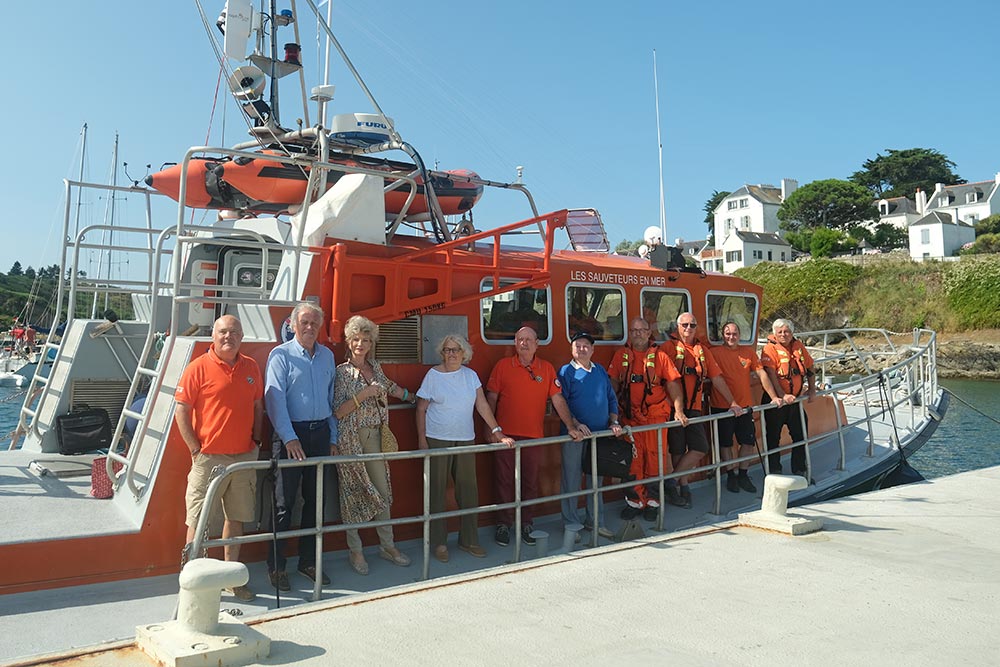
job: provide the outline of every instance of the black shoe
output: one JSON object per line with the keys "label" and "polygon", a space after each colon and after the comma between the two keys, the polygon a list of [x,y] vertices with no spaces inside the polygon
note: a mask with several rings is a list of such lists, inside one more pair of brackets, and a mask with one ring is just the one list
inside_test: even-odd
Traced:
{"label": "black shoe", "polygon": [[688,485],[682,485],[680,488],[680,495],[682,499],[684,504],[682,506],[686,509],[690,509],[692,506],[692,496]]}
{"label": "black shoe", "polygon": [[658,507],[647,506],[643,511],[642,516],[644,520],[652,522],[656,521],[658,515],[659,509]]}
{"label": "black shoe", "polygon": [[[316,568],[313,566],[308,566],[304,567],[300,566],[297,571],[315,583],[316,577]],[[325,586],[330,584],[331,582],[328,576],[324,573],[321,579],[321,584]]]}
{"label": "black shoe", "polygon": [[757,489],[753,483],[749,475],[744,473],[738,477],[738,484],[741,489],[745,491],[753,493],[757,493]]}
{"label": "black shoe", "polygon": [[769,474],[783,474],[783,469],[781,465],[777,465],[779,466],[771,466],[769,472]]}
{"label": "black shoe", "polygon": [[730,492],[735,493],[739,493],[740,485],[738,480],[736,474],[729,473],[727,477],[726,484],[726,489]]}
{"label": "black shoe", "polygon": [[530,525],[523,525],[521,533],[522,541],[525,545],[532,546],[536,545],[536,539],[529,534],[533,531],[533,527]]}
{"label": "black shoe", "polygon": [[510,534],[509,527],[503,524],[498,524],[495,533],[495,542],[501,546],[508,546],[510,542]]}
{"label": "black shoe", "polygon": [[623,520],[631,520],[642,514],[643,510],[639,508],[626,504],[622,511],[620,515]]}
{"label": "black shoe", "polygon": [[283,570],[269,572],[269,576],[272,587],[276,588],[280,591],[290,591],[290,585],[287,573]]}

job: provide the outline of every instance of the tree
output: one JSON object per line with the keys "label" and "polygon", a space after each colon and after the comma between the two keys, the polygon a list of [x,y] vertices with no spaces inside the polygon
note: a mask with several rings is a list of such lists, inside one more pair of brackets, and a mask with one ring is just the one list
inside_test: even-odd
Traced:
{"label": "tree", "polygon": [[810,253],[813,258],[830,257],[832,253],[839,245],[843,238],[842,232],[836,230],[824,228],[817,228],[813,232],[810,244]]}
{"label": "tree", "polygon": [[851,181],[866,188],[876,198],[888,198],[902,196],[912,196],[918,187],[926,192],[933,192],[936,183],[959,184],[967,182],[952,171],[956,165],[943,154],[934,149],[912,148],[902,150],[886,149],[886,155],[879,154],[863,163],[863,169],[851,175]]}
{"label": "tree", "polygon": [[708,233],[709,237],[714,237],[714,211],[723,200],[731,194],[731,192],[715,190],[705,204],[703,208],[706,214],[704,221],[708,227]]}
{"label": "tree", "polygon": [[785,230],[799,231],[803,228],[824,228],[850,230],[861,223],[878,218],[878,211],[868,191],[859,185],[846,181],[833,179],[810,182],[796,190],[780,205],[777,216]]}
{"label": "tree", "polygon": [[15,261],[8,273],[8,275],[13,276],[19,276],[23,275],[22,267],[19,261]]}
{"label": "tree", "polygon": [[1000,234],[1000,214],[994,214],[978,222],[975,226],[975,233],[977,237],[986,234]]}
{"label": "tree", "polygon": [[637,250],[639,246],[645,243],[645,241],[641,239],[636,241],[630,241],[624,239],[615,246],[614,252],[620,255],[628,255],[637,256],[638,254]]}
{"label": "tree", "polygon": [[24,271],[24,276],[28,278],[33,279],[36,277],[36,273],[34,268],[30,266]]}
{"label": "tree", "polygon": [[975,254],[1000,253],[1000,234],[996,233],[986,233],[977,237],[975,242],[963,247],[959,254]]}

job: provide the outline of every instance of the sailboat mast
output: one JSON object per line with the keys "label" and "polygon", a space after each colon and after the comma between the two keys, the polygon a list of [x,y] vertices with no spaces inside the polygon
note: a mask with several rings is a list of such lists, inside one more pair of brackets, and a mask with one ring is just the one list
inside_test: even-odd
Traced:
{"label": "sailboat mast", "polygon": [[[84,178],[84,172],[86,161],[87,138],[88,128],[87,123],[84,123],[81,130],[82,140],[82,146],[78,182],[82,183]],[[78,194],[75,224],[75,233],[74,238],[79,232],[79,225],[82,206],[82,185],[78,190]]]}
{"label": "sailboat mast", "polygon": [[656,52],[653,48],[654,89],[656,120],[658,152],[659,166],[659,194],[660,198],[659,205],[660,223],[661,239],[666,243],[666,223],[663,172],[663,155],[661,135],[659,103],[657,66],[656,59]]}

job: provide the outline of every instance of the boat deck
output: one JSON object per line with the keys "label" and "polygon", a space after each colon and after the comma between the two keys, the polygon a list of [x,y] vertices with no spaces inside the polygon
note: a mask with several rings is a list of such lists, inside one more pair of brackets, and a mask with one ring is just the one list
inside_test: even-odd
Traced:
{"label": "boat deck", "polygon": [[[998,650],[993,631],[1000,585],[1000,508],[994,500],[1000,488],[1000,466],[796,509],[795,513],[824,520],[823,532],[796,538],[727,524],[700,531],[667,535],[411,585],[269,613],[251,623],[272,640],[270,658],[258,664],[328,665],[333,660],[347,664],[602,664],[659,658],[681,659],[685,665],[902,664],[988,664],[996,661]],[[148,664],[133,645],[74,658],[74,666]]]}

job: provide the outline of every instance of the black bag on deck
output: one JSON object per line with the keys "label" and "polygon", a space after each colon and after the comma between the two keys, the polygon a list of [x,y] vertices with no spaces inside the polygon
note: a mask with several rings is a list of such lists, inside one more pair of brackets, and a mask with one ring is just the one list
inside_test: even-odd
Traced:
{"label": "black bag on deck", "polygon": [[104,408],[91,408],[85,405],[75,405],[71,412],[56,418],[57,435],[60,453],[66,455],[84,453],[100,449],[110,449],[113,431],[109,415]]}
{"label": "black bag on deck", "polygon": [[[633,444],[625,440],[613,437],[597,438],[597,475],[625,479],[631,477],[629,472],[633,457]],[[584,448],[582,466],[584,473],[591,474],[591,459],[590,444],[588,440],[587,447]]]}

